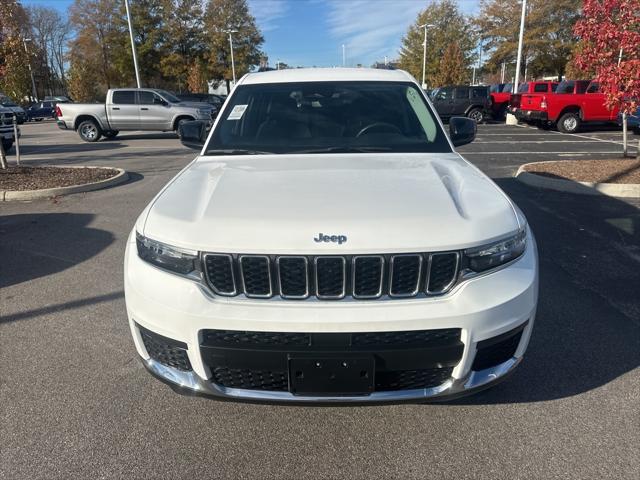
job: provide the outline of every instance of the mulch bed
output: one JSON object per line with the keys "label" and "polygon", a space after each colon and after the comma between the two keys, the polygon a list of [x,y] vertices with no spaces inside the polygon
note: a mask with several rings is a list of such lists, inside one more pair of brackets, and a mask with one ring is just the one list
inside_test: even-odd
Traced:
{"label": "mulch bed", "polygon": [[634,184],[640,184],[640,162],[632,159],[605,159],[603,160],[572,160],[552,162],[534,163],[525,167],[525,171],[535,174],[552,178],[556,178],[582,182],[603,183]]}
{"label": "mulch bed", "polygon": [[15,191],[37,190],[91,183],[108,179],[117,175],[119,171],[114,169],[92,168],[70,168],[48,167],[23,167],[11,166],[7,169],[0,169],[0,190]]}

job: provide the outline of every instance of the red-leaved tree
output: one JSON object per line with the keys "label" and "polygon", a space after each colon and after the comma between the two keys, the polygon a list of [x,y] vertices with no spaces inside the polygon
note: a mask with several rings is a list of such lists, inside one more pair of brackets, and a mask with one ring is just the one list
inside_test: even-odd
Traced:
{"label": "red-leaved tree", "polygon": [[[619,106],[622,112],[634,113],[640,99],[640,0],[584,0],[583,17],[575,24],[574,33],[580,38],[582,45],[575,59],[576,66],[583,70],[596,70],[596,80],[600,83],[601,89],[606,95],[607,107]],[[622,50],[622,56],[620,61],[620,50]]]}

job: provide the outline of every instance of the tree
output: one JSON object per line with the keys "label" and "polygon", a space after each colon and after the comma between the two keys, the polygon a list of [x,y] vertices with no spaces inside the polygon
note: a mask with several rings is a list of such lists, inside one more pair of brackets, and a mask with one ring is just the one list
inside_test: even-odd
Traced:
{"label": "tree", "polygon": [[28,24],[26,12],[17,0],[3,0],[0,4],[0,90],[20,102],[31,96],[31,88],[29,66],[31,60],[25,48],[23,40],[28,36]]}
{"label": "tree", "polygon": [[449,46],[455,43],[459,48],[462,66],[466,72],[471,64],[475,45],[475,37],[471,25],[466,17],[461,13],[457,4],[452,0],[437,0],[427,6],[418,16],[414,24],[410,27],[402,41],[399,63],[400,68],[405,69],[415,77],[421,79],[422,73],[424,30],[421,25],[430,24],[435,26],[428,29],[427,36],[427,52],[426,73],[427,81],[434,86],[438,83],[439,76],[440,62]]}
{"label": "tree", "polygon": [[[526,69],[533,76],[538,76],[544,73],[554,73],[561,79],[564,75],[575,41],[572,29],[580,14],[581,0],[528,0],[523,53],[522,75]],[[517,54],[521,8],[521,3],[511,0],[481,0],[480,14],[474,21],[484,41],[483,49],[490,54],[486,64],[490,71],[499,71],[502,62],[513,63]]]}
{"label": "tree", "polygon": [[192,64],[188,67],[187,86],[188,90],[193,93],[199,93],[206,92],[208,88],[207,80],[204,68],[202,62],[199,60],[194,60]]}
{"label": "tree", "polygon": [[[124,28],[125,22],[122,17],[120,0],[75,0],[70,9],[70,22],[76,32],[76,36],[69,44],[69,56],[70,69],[76,72],[91,71],[97,80],[96,92],[102,92],[109,88],[132,85],[134,76],[132,62],[125,66],[122,61],[123,52],[130,52],[130,45],[127,50],[128,33]],[[74,88],[81,84],[77,76],[74,82]],[[78,93],[70,87],[70,95],[74,96]],[[83,92],[88,91],[83,88]]]}
{"label": "tree", "polygon": [[[591,68],[595,70],[595,80],[599,82],[601,90],[606,96],[607,107],[612,108],[618,105],[623,112],[634,113],[640,98],[640,10],[637,0],[584,0],[583,17],[575,26],[575,34],[581,39],[581,48],[575,60],[577,67],[581,69]],[[640,143],[639,141],[638,157],[640,161]]]}
{"label": "tree", "polygon": [[41,6],[32,6],[27,9],[33,43],[42,61],[34,63],[41,68],[36,68],[38,77],[42,78],[46,86],[46,90],[51,94],[61,91],[66,93],[66,83],[65,72],[66,68],[65,59],[67,44],[71,30],[69,23],[63,20],[55,9]]}
{"label": "tree", "polygon": [[204,22],[207,35],[207,52],[208,70],[214,80],[225,80],[229,91],[229,82],[233,77],[230,51],[229,38],[225,30],[236,30],[233,34],[233,51],[236,74],[238,79],[259,64],[262,53],[260,49],[264,39],[258,28],[254,17],[250,14],[246,0],[209,0],[206,8]]}
{"label": "tree", "polygon": [[454,85],[464,83],[468,78],[468,74],[462,53],[458,44],[452,44],[447,47],[443,56],[440,60],[438,71],[433,80],[433,85]]}
{"label": "tree", "polygon": [[[170,81],[180,91],[186,87],[192,92],[192,85],[188,79],[194,71],[198,69],[197,76],[204,75],[202,62],[204,51],[203,9],[201,3],[190,0],[165,0],[165,27],[167,42],[165,46],[167,53],[161,60],[160,68],[164,78]],[[202,85],[199,79],[195,84]]]}

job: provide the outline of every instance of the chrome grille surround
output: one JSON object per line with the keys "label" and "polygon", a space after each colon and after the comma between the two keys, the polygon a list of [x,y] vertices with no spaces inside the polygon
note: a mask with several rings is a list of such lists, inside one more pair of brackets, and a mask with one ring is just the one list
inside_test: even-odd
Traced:
{"label": "chrome grille surround", "polygon": [[[461,254],[457,251],[422,253],[343,255],[281,255],[201,253],[202,278],[209,291],[219,296],[267,300],[275,298],[294,301],[309,301],[313,300],[332,301],[350,299],[360,301],[393,300],[434,297],[446,294],[465,278],[462,274],[464,269]],[[378,282],[377,267],[372,259],[379,259],[381,272],[379,287],[374,294],[358,294],[358,290],[372,292],[372,281]],[[404,262],[403,287],[394,288],[400,283],[397,270]],[[406,263],[411,258],[416,258],[418,272],[416,277],[416,263]],[[367,261],[368,265],[357,268],[359,261]],[[211,265],[216,265],[226,271],[218,272]],[[304,291],[302,283],[302,269],[305,278]],[[216,262],[206,262],[216,256]],[[226,283],[216,286],[216,280]],[[435,258],[436,269],[431,269]],[[435,276],[434,282],[430,282],[431,276]],[[413,285],[413,276],[418,279]],[[369,277],[355,277],[365,274]]]}

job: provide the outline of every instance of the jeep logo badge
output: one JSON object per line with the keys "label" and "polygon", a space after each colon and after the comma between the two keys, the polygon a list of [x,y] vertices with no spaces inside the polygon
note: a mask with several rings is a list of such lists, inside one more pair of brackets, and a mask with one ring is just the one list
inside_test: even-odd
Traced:
{"label": "jeep logo badge", "polygon": [[322,233],[319,233],[317,238],[313,238],[316,243],[326,242],[325,243],[331,242],[341,244],[346,242],[347,240],[347,236],[343,235],[326,235]]}

